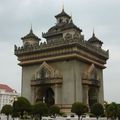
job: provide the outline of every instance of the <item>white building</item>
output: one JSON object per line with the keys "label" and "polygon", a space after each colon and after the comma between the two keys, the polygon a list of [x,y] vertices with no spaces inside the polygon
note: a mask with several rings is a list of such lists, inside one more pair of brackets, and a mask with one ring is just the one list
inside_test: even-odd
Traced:
{"label": "white building", "polygon": [[11,104],[11,106],[14,100],[18,95],[18,93],[13,89],[8,86],[9,85],[4,84],[0,84],[0,110],[1,110],[3,106],[7,104]]}

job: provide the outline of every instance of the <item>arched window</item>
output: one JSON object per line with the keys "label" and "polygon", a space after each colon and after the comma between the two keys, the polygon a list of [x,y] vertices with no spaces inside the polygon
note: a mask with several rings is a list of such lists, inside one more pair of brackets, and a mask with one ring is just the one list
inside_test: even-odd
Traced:
{"label": "arched window", "polygon": [[69,19],[66,19],[66,23],[69,23]]}
{"label": "arched window", "polygon": [[41,78],[48,78],[50,76],[49,73],[50,75],[49,71],[44,68],[42,68],[40,74]]}
{"label": "arched window", "polygon": [[50,77],[50,73],[47,69],[43,68],[37,73],[37,77],[38,79],[49,78]]}
{"label": "arched window", "polygon": [[97,80],[97,71],[93,71],[91,74],[91,79],[96,80]]}
{"label": "arched window", "polygon": [[63,19],[60,18],[59,21],[59,23],[62,23]]}

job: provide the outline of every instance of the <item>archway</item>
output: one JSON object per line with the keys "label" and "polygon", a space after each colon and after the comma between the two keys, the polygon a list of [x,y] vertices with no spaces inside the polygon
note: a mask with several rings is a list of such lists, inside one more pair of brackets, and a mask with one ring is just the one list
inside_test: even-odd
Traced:
{"label": "archway", "polygon": [[36,95],[35,103],[36,102],[43,102],[44,94],[44,89],[45,88],[41,87],[37,90]]}
{"label": "archway", "polygon": [[45,103],[49,106],[54,105],[55,104],[54,95],[54,90],[53,92],[52,87],[51,89],[50,87],[46,89],[45,94]]}
{"label": "archway", "polygon": [[98,101],[98,88],[96,87],[90,87],[88,93],[88,97],[89,107],[91,108],[93,104],[97,103]]}

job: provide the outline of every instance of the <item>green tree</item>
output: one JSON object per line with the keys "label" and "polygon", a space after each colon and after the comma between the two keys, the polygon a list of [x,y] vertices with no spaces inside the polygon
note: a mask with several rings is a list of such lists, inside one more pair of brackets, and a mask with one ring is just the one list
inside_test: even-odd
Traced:
{"label": "green tree", "polygon": [[120,104],[117,104],[117,114],[118,120],[120,120]]}
{"label": "green tree", "polygon": [[12,111],[12,116],[13,120],[15,119],[13,118],[19,117],[19,113],[17,112],[15,106],[16,108],[16,101],[13,102]]}
{"label": "green tree", "polygon": [[9,115],[13,114],[12,113],[12,106],[10,105],[4,105],[2,108],[1,113],[5,114],[7,116],[7,120],[9,120]]}
{"label": "green tree", "polygon": [[32,114],[38,118],[40,120],[41,120],[42,116],[49,114],[48,113],[48,108],[46,104],[47,103],[43,103],[40,102],[36,103],[36,104],[32,106]]}
{"label": "green tree", "polygon": [[118,104],[117,104],[114,102],[113,102],[107,106],[105,112],[106,110],[106,114],[107,118],[110,118],[114,120],[115,119],[120,116],[117,114],[119,114],[118,110],[119,112],[119,108]]}
{"label": "green tree", "polygon": [[30,112],[31,115],[32,120],[35,116],[35,105],[31,105],[31,114]]}
{"label": "green tree", "polygon": [[13,106],[14,104],[13,109],[15,115],[19,115],[20,118],[24,118],[25,113],[26,114],[29,114],[31,110],[31,104],[30,103],[26,98],[22,97],[18,97],[16,102],[15,100],[13,104]]}
{"label": "green tree", "polygon": [[108,120],[110,116],[109,107],[108,109],[109,105],[110,104],[106,104],[105,107],[105,115],[107,118],[107,120]]}
{"label": "green tree", "polygon": [[76,113],[74,114],[78,115],[78,120],[80,120],[81,115],[82,115],[87,112],[88,112],[88,107],[82,103],[78,102],[76,102],[72,104],[71,112]]}
{"label": "green tree", "polygon": [[58,115],[60,115],[60,107],[59,107],[56,105],[52,105],[49,109],[49,114],[55,117]]}
{"label": "green tree", "polygon": [[97,119],[104,114],[104,110],[103,105],[99,103],[95,103],[92,107],[91,109],[91,113],[95,115]]}

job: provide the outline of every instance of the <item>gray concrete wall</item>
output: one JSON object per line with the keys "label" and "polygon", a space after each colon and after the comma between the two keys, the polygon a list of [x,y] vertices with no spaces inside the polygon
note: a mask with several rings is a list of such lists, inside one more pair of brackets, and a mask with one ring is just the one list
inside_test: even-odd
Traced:
{"label": "gray concrete wall", "polygon": [[73,103],[74,99],[74,74],[73,73],[74,69],[73,65],[73,61],[63,61],[59,62],[55,62],[50,65],[54,67],[53,68],[57,69],[58,70],[62,73],[63,77],[62,91],[61,96],[62,99],[61,104],[69,104]]}
{"label": "gray concrete wall", "polygon": [[[60,85],[52,86],[53,90],[54,90],[55,96],[56,104],[72,104],[76,101],[83,102],[86,97],[83,98],[84,93],[86,93],[86,91],[83,91],[82,80],[82,75],[83,73],[89,65],[83,62],[75,60],[64,60],[66,61],[61,61],[57,62],[47,63],[51,66],[56,70],[60,71],[63,77],[63,81],[62,85]],[[25,66],[22,68],[22,96],[26,97],[26,98],[32,102],[33,102],[33,96],[34,94],[31,88],[31,80],[33,75],[40,66],[40,64],[37,65]],[[100,78],[101,84],[99,90],[99,102],[102,103],[103,103],[103,74],[102,69],[97,68],[98,73]]]}
{"label": "gray concrete wall", "polygon": [[32,97],[31,92],[32,94],[31,87],[31,80],[33,75],[40,65],[34,65],[30,66],[24,66],[22,69],[22,82],[21,95],[25,97],[32,102],[31,99],[32,101]]}
{"label": "gray concrete wall", "polygon": [[75,102],[76,101],[80,101],[81,103],[83,99],[82,98],[82,83],[81,79],[82,81],[81,76],[82,74],[84,69],[85,63],[75,60],[67,60],[69,61],[64,61],[51,63],[51,66],[54,66],[52,67],[58,70],[62,73],[63,77],[63,82],[62,91],[62,95],[61,93],[62,99],[61,104],[71,104]]}
{"label": "gray concrete wall", "polygon": [[103,81],[103,70],[98,68],[99,69],[97,69],[100,81],[99,94],[98,93],[99,97],[99,102],[103,104],[104,100],[104,94]]}

